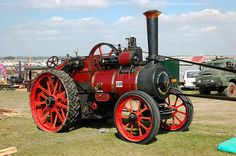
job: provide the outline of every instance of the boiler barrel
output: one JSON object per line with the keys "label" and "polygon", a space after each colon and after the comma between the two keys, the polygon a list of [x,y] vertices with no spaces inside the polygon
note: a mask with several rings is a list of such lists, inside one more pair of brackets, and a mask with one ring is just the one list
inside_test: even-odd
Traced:
{"label": "boiler barrel", "polygon": [[170,77],[168,72],[165,67],[164,67],[158,63],[157,64],[149,65],[141,67],[136,68],[135,72],[131,73],[124,73],[119,70],[110,70],[98,71],[93,74],[91,81],[91,86],[92,90],[96,93],[110,93],[120,95],[129,91],[136,90],[140,90],[145,92],[153,96],[158,97],[156,98],[162,100],[166,98],[168,94],[170,86]]}

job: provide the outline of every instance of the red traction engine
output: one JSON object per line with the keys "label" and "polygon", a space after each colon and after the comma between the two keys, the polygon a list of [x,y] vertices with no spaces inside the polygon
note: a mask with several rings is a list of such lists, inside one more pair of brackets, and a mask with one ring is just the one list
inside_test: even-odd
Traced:
{"label": "red traction engine", "polygon": [[[132,142],[144,144],[150,142],[156,135],[160,128],[171,131],[184,131],[190,126],[193,116],[193,107],[189,98],[181,95],[181,91],[171,86],[171,81],[169,72],[165,67],[161,65],[158,59],[158,18],[160,11],[152,10],[144,13],[147,20],[148,45],[149,55],[146,61],[143,61],[142,54],[142,49],[136,45],[136,39],[132,37],[128,39],[128,47],[121,49],[120,44],[117,48],[111,44],[105,43],[100,43],[94,46],[90,52],[89,56],[83,56],[70,57],[66,59],[62,63],[58,65],[58,58],[54,56],[47,61],[47,65],[52,68],[41,73],[33,82],[30,93],[30,105],[33,118],[39,129],[49,132],[60,132],[68,130],[77,124],[81,119],[98,119],[114,117],[114,122],[118,133],[122,139]],[[107,53],[104,53],[105,49]]]}

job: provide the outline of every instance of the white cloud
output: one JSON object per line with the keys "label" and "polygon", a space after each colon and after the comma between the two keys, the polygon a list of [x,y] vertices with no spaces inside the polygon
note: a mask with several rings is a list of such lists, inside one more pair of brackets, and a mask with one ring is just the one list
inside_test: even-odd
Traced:
{"label": "white cloud", "polygon": [[57,30],[43,30],[33,29],[29,30],[29,29],[26,30],[22,29],[18,29],[20,30],[15,30],[11,31],[11,33],[12,35],[23,39],[38,40],[49,40],[53,39],[53,40],[57,39],[61,39],[62,38],[61,33]]}
{"label": "white cloud", "polygon": [[120,1],[110,0],[0,0],[0,6],[2,6],[8,8],[17,8],[30,9],[34,8],[45,9],[78,9],[97,8],[102,8],[107,7],[114,4],[124,4],[125,0],[124,2]]}
{"label": "white cloud", "polygon": [[93,8],[91,9],[98,8],[105,8],[111,6],[125,5],[134,6],[138,8],[139,9],[143,9],[160,8],[173,5],[174,6],[187,6],[202,5],[206,5],[206,3],[197,3],[187,2],[183,3],[177,2],[172,2],[169,0],[0,0],[0,6],[28,9],[34,7],[32,8],[47,9],[84,9]]}
{"label": "white cloud", "polygon": [[216,32],[218,29],[218,27],[214,26],[205,26],[207,27],[202,27],[201,30],[203,32]]}
{"label": "white cloud", "polygon": [[[30,40],[32,43],[23,47],[27,47],[33,45],[36,50],[39,47],[46,52],[55,51],[57,55],[63,55],[76,48],[79,48],[80,54],[83,55],[87,55],[92,46],[99,42],[106,42],[116,44],[120,43],[124,45],[126,37],[133,36],[137,37],[137,44],[145,50],[149,49],[147,47],[146,21],[144,16],[141,14],[138,16],[125,16],[108,23],[99,19],[92,17],[87,17],[76,19],[67,19],[66,17],[56,16],[50,18],[40,23],[33,23],[18,25],[8,36],[13,40],[17,41],[18,44],[24,42],[26,45],[25,39]],[[204,54],[218,54],[235,53],[236,47],[236,26],[236,21],[234,17],[236,17],[236,11],[224,12],[214,9],[203,9],[205,10],[180,14],[175,14],[171,15],[161,14],[159,18],[159,44],[160,54],[166,55],[187,54],[199,55]],[[46,43],[50,38],[52,41]]]}
{"label": "white cloud", "polygon": [[36,8],[44,8],[48,9],[57,8],[101,8],[106,7],[110,5],[110,2],[107,0],[30,0],[30,4]]}
{"label": "white cloud", "polygon": [[182,6],[196,6],[203,5],[207,5],[207,3],[196,3],[188,2],[182,3],[184,2],[172,2],[171,5]]}
{"label": "white cloud", "polygon": [[98,19],[91,17],[87,17],[79,19],[72,19],[68,20],[63,18],[64,17],[56,16],[55,17],[49,18],[46,22],[46,23],[55,24],[62,24],[60,25],[67,24],[71,25],[74,24],[97,24],[101,23]]}
{"label": "white cloud", "polygon": [[[193,54],[220,54],[229,53],[233,54],[236,50],[236,36],[233,34],[236,34],[236,21],[235,19],[236,15],[235,11],[222,12],[216,9],[204,9],[204,10],[186,13],[185,14],[169,15],[160,15],[160,28],[161,34],[159,47],[165,51],[179,51],[182,53],[186,53],[187,50]],[[167,43],[173,46],[162,46],[167,44]]]}
{"label": "white cloud", "polygon": [[191,18],[203,18],[201,19],[206,18],[216,18],[220,16],[221,14],[219,10],[213,9],[204,9],[204,10],[196,12],[191,12],[187,15]]}
{"label": "white cloud", "polygon": [[194,6],[207,5],[207,3],[201,3],[185,2],[173,2],[169,0],[130,0],[130,5],[134,4],[136,6],[140,8],[146,9],[149,8],[149,9],[152,8],[160,8],[168,6]]}
{"label": "white cloud", "polygon": [[132,16],[125,16],[120,18],[114,23],[120,24],[128,22],[130,22],[136,19],[136,17]]}
{"label": "white cloud", "polygon": [[53,17],[49,19],[48,18],[48,22],[56,23],[60,23],[64,21],[64,18],[60,16],[57,16]]}
{"label": "white cloud", "polygon": [[165,0],[131,0],[131,4],[133,4],[139,7],[144,8],[148,8],[152,7],[150,8],[156,7],[160,7],[158,8],[166,6],[170,4],[169,1]]}

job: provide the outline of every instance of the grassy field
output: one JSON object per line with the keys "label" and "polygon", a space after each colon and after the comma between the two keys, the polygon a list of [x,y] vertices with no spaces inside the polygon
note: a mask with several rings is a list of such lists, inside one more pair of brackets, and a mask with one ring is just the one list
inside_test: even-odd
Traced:
{"label": "grassy field", "polygon": [[[100,155],[135,155],[139,156],[148,155],[205,155],[231,155],[231,154],[220,152],[216,150],[218,143],[219,143],[236,135],[236,124],[235,120],[236,116],[236,103],[234,102],[212,100],[196,98],[191,98],[193,102],[195,110],[194,119],[189,131],[185,132],[173,132],[167,133],[162,131],[156,136],[156,140],[148,145],[141,145],[127,142],[120,140],[113,125],[112,121],[105,123],[83,122],[78,128],[65,133],[56,134],[43,132],[37,129],[31,116],[28,101],[28,93],[16,91],[0,91],[0,108],[9,109],[20,113],[16,116],[0,120],[0,149],[6,148],[12,146],[17,147],[18,151],[15,155],[24,155],[28,156],[33,155]],[[105,133],[99,133],[100,128],[104,128],[109,131]]]}

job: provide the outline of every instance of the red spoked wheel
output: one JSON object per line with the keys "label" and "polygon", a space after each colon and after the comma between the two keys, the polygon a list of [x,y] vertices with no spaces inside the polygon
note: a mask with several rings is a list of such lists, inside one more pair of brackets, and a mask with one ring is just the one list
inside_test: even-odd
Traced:
{"label": "red spoked wheel", "polygon": [[99,55],[100,56],[108,56],[117,55],[119,53],[117,48],[111,44],[107,43],[99,43],[93,47],[90,52],[89,56]]}
{"label": "red spoked wheel", "polygon": [[70,77],[70,76],[63,71],[51,70],[53,71],[48,71],[43,73],[36,78],[31,89],[30,96],[30,104],[32,116],[35,122],[40,129],[44,131],[53,132],[59,132],[68,130],[78,118],[80,105],[79,104],[77,96],[78,96],[78,93],[75,82]]}
{"label": "red spoked wheel", "polygon": [[118,132],[121,137],[122,138],[131,142],[134,142],[144,144],[148,143],[154,138],[157,133],[159,129],[160,123],[160,115],[159,110],[155,102],[152,97],[145,93],[141,91],[130,91],[121,96],[118,101],[115,108],[114,115],[115,122],[116,128]]}
{"label": "red spoked wheel", "polygon": [[161,120],[161,128],[172,131],[183,131],[187,130],[191,123],[192,122],[194,110],[192,104],[191,100],[187,97],[182,95],[177,95],[179,94],[183,93],[182,92],[176,88],[172,88],[171,91],[170,95],[165,99],[166,107],[172,109],[173,111],[171,115],[170,116],[166,116],[165,118]]}

